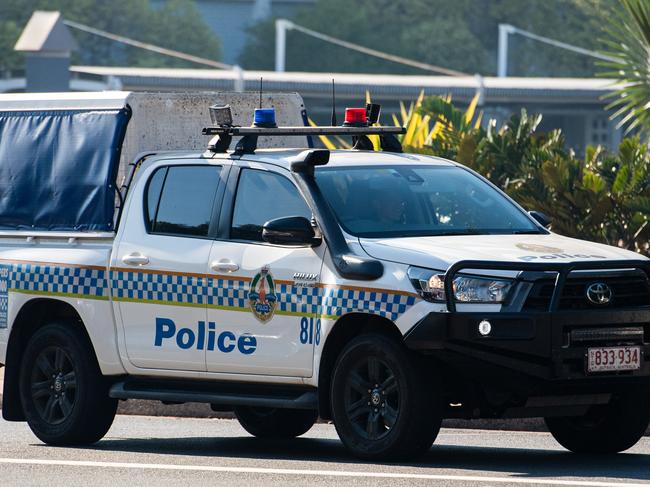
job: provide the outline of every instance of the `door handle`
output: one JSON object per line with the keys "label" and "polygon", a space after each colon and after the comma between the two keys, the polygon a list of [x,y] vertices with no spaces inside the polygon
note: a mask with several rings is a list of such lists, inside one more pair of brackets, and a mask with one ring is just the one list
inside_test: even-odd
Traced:
{"label": "door handle", "polygon": [[228,272],[228,273],[237,271],[239,268],[238,264],[226,259],[222,259],[218,261],[213,261],[210,266],[213,271],[220,272]]}
{"label": "door handle", "polygon": [[133,253],[129,254],[122,257],[122,261],[124,264],[136,266],[141,266],[148,265],[149,261],[148,257],[138,252]]}

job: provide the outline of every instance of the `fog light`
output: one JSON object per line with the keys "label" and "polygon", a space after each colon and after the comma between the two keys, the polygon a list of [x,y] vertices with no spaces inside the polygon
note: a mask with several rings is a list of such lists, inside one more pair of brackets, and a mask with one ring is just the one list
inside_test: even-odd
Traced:
{"label": "fog light", "polygon": [[478,328],[479,332],[482,336],[486,336],[490,334],[492,329],[491,323],[487,320],[483,320],[479,323]]}

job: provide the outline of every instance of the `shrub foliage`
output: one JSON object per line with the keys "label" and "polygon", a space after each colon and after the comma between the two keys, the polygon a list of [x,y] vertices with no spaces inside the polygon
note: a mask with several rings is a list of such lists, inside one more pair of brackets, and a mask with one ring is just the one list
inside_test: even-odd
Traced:
{"label": "shrub foliage", "polygon": [[605,243],[645,253],[649,250],[650,227],[647,222],[650,211],[650,152],[638,137],[624,139],[616,152],[610,152],[600,146],[589,147],[584,158],[578,158],[573,151],[565,149],[564,140],[560,129],[542,134],[538,129],[542,115],[530,115],[524,110],[498,126],[495,120],[489,120],[484,129],[477,122],[482,114],[474,114],[475,103],[464,113],[452,104],[448,98],[432,97],[424,99],[409,115],[429,120],[437,126],[424,144],[406,144],[409,151],[436,155],[456,160],[483,174],[527,209],[542,211],[552,219],[552,230],[561,234]]}

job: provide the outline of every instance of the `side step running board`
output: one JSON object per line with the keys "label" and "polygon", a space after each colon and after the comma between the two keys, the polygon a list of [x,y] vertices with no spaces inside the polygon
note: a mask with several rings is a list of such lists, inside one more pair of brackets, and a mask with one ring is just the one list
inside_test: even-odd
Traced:
{"label": "side step running board", "polygon": [[134,399],[155,400],[170,403],[183,403],[188,402],[207,403],[220,406],[245,406],[293,409],[318,409],[318,401],[316,389],[301,387],[278,387],[265,385],[253,384],[195,381],[129,379],[113,384],[109,392],[110,397],[118,399]]}

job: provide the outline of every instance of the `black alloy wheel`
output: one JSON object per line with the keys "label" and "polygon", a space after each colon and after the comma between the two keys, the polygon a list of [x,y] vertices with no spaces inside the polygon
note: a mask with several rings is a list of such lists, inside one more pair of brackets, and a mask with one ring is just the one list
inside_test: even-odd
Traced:
{"label": "black alloy wheel", "polygon": [[76,396],[76,374],[72,360],[64,348],[52,346],[42,350],[34,362],[31,374],[30,383],[31,396],[36,411],[42,420],[49,424],[56,425],[63,423],[70,415],[74,407]]}
{"label": "black alloy wheel", "polygon": [[360,437],[370,440],[376,440],[385,436],[396,423],[399,413],[399,394],[398,385],[394,374],[387,364],[377,357],[370,357],[359,360],[347,377],[345,385],[345,406],[348,417],[351,423]]}
{"label": "black alloy wheel", "polygon": [[350,340],[340,353],[334,368],[330,394],[332,418],[342,443],[356,456],[368,460],[401,460],[410,459],[428,450],[438,434],[442,418],[442,385],[436,370],[419,356],[408,350],[399,340],[383,334],[368,333]]}
{"label": "black alloy wheel", "polygon": [[117,400],[108,396],[109,381],[101,373],[92,345],[80,324],[73,322],[53,322],[40,327],[29,340],[23,352],[19,380],[20,398],[27,423],[35,435],[45,443],[55,445],[78,445],[94,443],[104,436],[112,424],[117,408]]}
{"label": "black alloy wheel", "polygon": [[572,452],[584,454],[612,454],[624,451],[635,445],[644,435],[650,423],[650,387],[632,387],[628,391],[613,394],[609,404],[593,406],[583,416],[563,417],[551,417],[545,418],[546,425],[553,436],[561,445]]}

